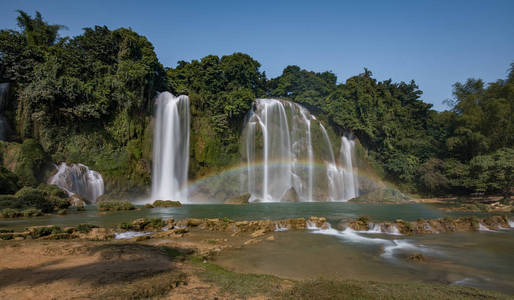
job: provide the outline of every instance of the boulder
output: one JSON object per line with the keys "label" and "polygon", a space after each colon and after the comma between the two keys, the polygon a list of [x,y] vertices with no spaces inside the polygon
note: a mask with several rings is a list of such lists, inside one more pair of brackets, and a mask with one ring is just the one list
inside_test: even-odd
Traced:
{"label": "boulder", "polygon": [[249,204],[249,200],[251,196],[249,193],[247,193],[239,196],[233,197],[229,199],[224,202],[225,204],[229,204],[240,205]]}
{"label": "boulder", "polygon": [[87,200],[79,195],[77,194],[71,194],[68,198],[68,200],[71,206],[76,207],[83,207],[87,204]]}
{"label": "boulder", "polygon": [[390,204],[408,203],[411,199],[399,191],[393,188],[383,187],[367,193],[359,196],[348,201],[359,203],[369,203]]}
{"label": "boulder", "polygon": [[196,227],[201,225],[202,223],[202,219],[193,218],[189,218],[188,220],[187,218],[187,226],[192,227]]}
{"label": "boulder", "polygon": [[299,202],[300,200],[300,199],[295,189],[291,187],[284,195],[281,199],[281,202]]}
{"label": "boulder", "polygon": [[105,228],[93,228],[86,234],[82,234],[81,237],[90,240],[101,241],[110,240],[114,238],[115,236],[112,230]]}

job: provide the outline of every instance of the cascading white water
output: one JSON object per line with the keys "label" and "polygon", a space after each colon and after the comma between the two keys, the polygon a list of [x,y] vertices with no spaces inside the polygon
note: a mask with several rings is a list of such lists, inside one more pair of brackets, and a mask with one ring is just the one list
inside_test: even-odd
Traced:
{"label": "cascading white water", "polygon": [[70,195],[77,194],[85,198],[90,202],[95,202],[97,198],[104,193],[104,182],[102,177],[98,172],[91,170],[86,166],[82,164],[76,164],[68,165],[63,161],[57,168],[58,172],[49,179],[48,183],[56,185],[67,192]]}
{"label": "cascading white water", "polygon": [[340,160],[343,164],[342,171],[342,180],[344,184],[344,199],[350,199],[355,198],[358,194],[358,185],[357,168],[353,168],[354,164],[353,162],[355,149],[355,143],[353,140],[349,140],[346,136],[343,136],[341,145],[340,154]]}
{"label": "cascading white water", "polygon": [[189,139],[190,131],[189,98],[185,96],[174,97],[170,92],[161,92],[156,99],[156,112],[153,145],[152,195],[152,200],[175,200],[187,202],[187,193],[182,190],[187,182],[189,158]]}
{"label": "cascading white water", "polygon": [[8,83],[0,83],[0,140],[4,140],[6,136],[7,126],[7,122],[3,113],[4,110],[6,105],[9,85]]}
{"label": "cascading white water", "polygon": [[[340,157],[342,164],[337,163],[328,134],[322,124],[303,107],[295,103],[287,101],[274,99],[257,99],[246,121],[243,137],[247,166],[246,186],[248,192],[251,196],[250,201],[274,202],[283,201],[296,201],[309,202],[314,200],[345,201],[354,197],[358,194],[357,179],[353,169],[353,163],[348,164],[347,160],[353,161],[353,141],[344,138],[342,147],[346,147],[345,143],[350,142],[350,150],[342,149]],[[323,162],[320,167],[315,161]],[[313,139],[317,140],[313,147]]]}

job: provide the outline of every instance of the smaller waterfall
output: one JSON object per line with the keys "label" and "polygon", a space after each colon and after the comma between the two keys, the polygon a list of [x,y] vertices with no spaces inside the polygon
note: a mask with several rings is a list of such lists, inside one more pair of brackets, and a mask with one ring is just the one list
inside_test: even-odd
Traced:
{"label": "smaller waterfall", "polygon": [[7,100],[9,84],[7,83],[0,83],[0,140],[5,140],[6,136],[7,128],[7,119],[6,121],[4,114],[3,116],[3,112],[7,104]]}
{"label": "smaller waterfall", "polygon": [[159,94],[156,100],[156,112],[153,145],[152,200],[170,200],[187,201],[187,193],[182,190],[187,182],[188,175],[189,153],[190,120],[189,111],[189,98],[185,96],[174,97],[170,92],[164,92]]}
{"label": "smaller waterfall", "polygon": [[76,164],[68,165],[63,161],[57,168],[57,173],[49,179],[48,183],[56,185],[67,192],[69,195],[78,194],[91,202],[95,202],[97,198],[104,193],[104,182],[102,177],[98,172],[91,170],[86,166],[82,164]]}
{"label": "smaller waterfall", "polygon": [[355,151],[355,143],[353,140],[349,140],[346,136],[342,136],[342,142],[340,152],[340,160],[342,164],[342,174],[344,185],[344,199],[350,199],[355,198],[358,194],[359,186],[358,188],[358,183],[357,168],[354,168],[354,162],[353,162]]}

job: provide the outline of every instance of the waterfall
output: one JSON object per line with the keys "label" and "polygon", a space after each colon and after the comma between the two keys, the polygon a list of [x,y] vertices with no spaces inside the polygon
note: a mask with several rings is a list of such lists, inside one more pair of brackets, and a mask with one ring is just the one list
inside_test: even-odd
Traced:
{"label": "waterfall", "polygon": [[4,109],[7,104],[7,100],[8,94],[9,83],[0,83],[0,140],[5,140],[6,136],[7,128],[7,120],[6,120],[4,115],[3,114]]}
{"label": "waterfall", "polygon": [[57,167],[57,173],[49,179],[48,183],[56,185],[67,192],[70,195],[77,194],[88,200],[90,202],[95,202],[97,198],[104,193],[104,182],[102,177],[98,172],[91,170],[86,166],[82,164],[75,164],[67,165],[64,161]]}
{"label": "waterfall", "polygon": [[156,112],[153,145],[152,195],[152,200],[170,200],[187,201],[187,193],[181,190],[187,182],[189,158],[189,139],[190,131],[189,98],[185,96],[174,97],[170,92],[164,92],[159,94],[156,100]]}
{"label": "waterfall", "polygon": [[[353,152],[354,142],[343,137],[340,156],[337,161],[328,135],[323,125],[305,108],[295,103],[283,100],[271,99],[256,99],[246,121],[242,139],[247,166],[246,185],[247,191],[251,196],[250,201],[274,202],[285,201],[297,201],[306,202],[326,200],[331,201],[346,201],[358,195],[357,176],[353,169]],[[347,144],[351,145],[347,152]]]}
{"label": "waterfall", "polygon": [[343,136],[341,145],[340,154],[340,160],[343,164],[342,170],[342,174],[344,185],[344,199],[351,199],[358,196],[358,184],[357,169],[352,165],[354,165],[353,161],[355,152],[355,143],[353,140],[349,140],[346,136]]}

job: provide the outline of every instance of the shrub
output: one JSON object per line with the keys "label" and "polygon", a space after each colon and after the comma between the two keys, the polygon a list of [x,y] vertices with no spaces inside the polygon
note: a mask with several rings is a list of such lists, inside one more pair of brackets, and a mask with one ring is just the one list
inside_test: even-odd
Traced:
{"label": "shrub", "polygon": [[39,216],[43,215],[42,211],[39,209],[33,208],[30,208],[23,210],[22,213],[24,217],[28,217]]}
{"label": "shrub", "polygon": [[77,227],[77,231],[78,231],[82,233],[88,233],[94,228],[98,228],[98,226],[91,224],[79,224]]}
{"label": "shrub", "polygon": [[22,208],[23,206],[22,202],[17,199],[14,195],[0,195],[0,209],[9,208]]}
{"label": "shrub", "polygon": [[44,226],[40,227],[33,227],[29,229],[31,237],[35,239],[53,234],[58,234],[63,232],[60,227],[56,226]]}
{"label": "shrub", "polygon": [[18,183],[17,185],[18,180],[17,175],[13,173],[7,169],[1,166],[0,167],[0,194],[11,194],[16,192],[19,188]]}
{"label": "shrub", "polygon": [[161,219],[163,218],[152,218],[150,221],[151,226],[154,228],[161,228],[165,226],[165,222]]}
{"label": "shrub", "polygon": [[14,218],[19,217],[22,215],[18,210],[9,208],[5,208],[0,211],[1,216],[5,218]]}
{"label": "shrub", "polygon": [[179,207],[183,205],[178,201],[166,200],[165,200],[157,200],[153,202],[152,206],[155,207]]}
{"label": "shrub", "polygon": [[101,211],[116,211],[133,210],[136,208],[135,207],[131,202],[127,201],[105,201],[98,203],[98,209]]}
{"label": "shrub", "polygon": [[129,230],[133,227],[131,225],[125,222],[124,222],[119,225],[120,229],[127,230]]}
{"label": "shrub", "polygon": [[62,198],[67,198],[68,196],[68,194],[63,190],[57,186],[52,184],[53,185],[45,184],[40,184],[37,189],[42,191],[48,195],[48,196],[52,196]]}
{"label": "shrub", "polygon": [[48,201],[52,204],[53,208],[58,210],[67,209],[70,205],[69,200],[54,196],[49,196],[48,199]]}
{"label": "shrub", "polygon": [[53,211],[54,205],[45,198],[46,194],[42,191],[35,188],[30,187],[26,186],[19,190],[15,195],[24,206],[33,207],[40,209],[45,213]]}

